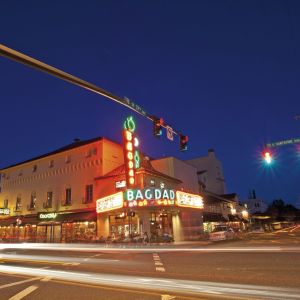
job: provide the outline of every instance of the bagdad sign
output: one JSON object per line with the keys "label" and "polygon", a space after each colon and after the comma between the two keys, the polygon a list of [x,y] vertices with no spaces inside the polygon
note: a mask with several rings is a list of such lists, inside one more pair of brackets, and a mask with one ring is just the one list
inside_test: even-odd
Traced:
{"label": "bagdad sign", "polygon": [[130,189],[125,191],[124,194],[124,199],[128,201],[141,200],[145,200],[143,199],[150,200],[174,200],[175,198],[175,191],[172,189],[162,189],[150,188],[148,189]]}

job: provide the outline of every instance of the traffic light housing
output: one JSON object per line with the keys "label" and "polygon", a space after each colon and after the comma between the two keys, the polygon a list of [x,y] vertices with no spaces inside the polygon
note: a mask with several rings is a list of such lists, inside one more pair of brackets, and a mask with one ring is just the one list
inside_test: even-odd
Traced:
{"label": "traffic light housing", "polygon": [[273,156],[271,152],[269,150],[265,150],[263,153],[263,159],[265,163],[269,165],[271,164],[273,160]]}
{"label": "traffic light housing", "polygon": [[188,140],[188,136],[180,134],[180,151],[186,151],[187,149]]}
{"label": "traffic light housing", "polygon": [[154,136],[157,136],[158,137],[162,135],[162,125],[164,124],[164,120],[161,118],[154,118],[153,121],[153,132]]}

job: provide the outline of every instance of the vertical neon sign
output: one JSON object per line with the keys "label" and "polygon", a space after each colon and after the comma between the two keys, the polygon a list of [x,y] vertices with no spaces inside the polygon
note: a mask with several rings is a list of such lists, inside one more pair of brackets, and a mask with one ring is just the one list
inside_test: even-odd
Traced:
{"label": "vertical neon sign", "polygon": [[135,135],[136,124],[132,116],[130,116],[125,120],[124,125],[123,134],[124,156],[126,179],[127,187],[131,187],[135,186],[136,182],[135,170],[139,168],[140,166],[140,158],[138,149],[139,143],[139,141]]}

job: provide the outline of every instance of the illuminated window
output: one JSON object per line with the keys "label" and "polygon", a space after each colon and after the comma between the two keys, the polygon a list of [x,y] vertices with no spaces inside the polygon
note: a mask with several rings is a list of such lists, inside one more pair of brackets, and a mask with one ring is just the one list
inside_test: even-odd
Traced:
{"label": "illuminated window", "polygon": [[4,203],[3,206],[4,208],[8,208],[8,199],[4,199]]}
{"label": "illuminated window", "polygon": [[85,203],[92,203],[93,201],[93,184],[89,185],[86,185],[85,192]]}
{"label": "illuminated window", "polygon": [[32,192],[31,194],[31,198],[30,203],[28,209],[35,209],[36,205],[36,192]]}
{"label": "illuminated window", "polygon": [[47,193],[46,204],[45,202],[44,208],[50,208],[52,207],[52,203],[53,193],[52,191],[48,191]]}
{"label": "illuminated window", "polygon": [[20,211],[21,209],[21,197],[22,196],[18,195],[16,201],[15,211]]}
{"label": "illuminated window", "polygon": [[65,205],[71,205],[71,188],[67,188],[65,194]]}

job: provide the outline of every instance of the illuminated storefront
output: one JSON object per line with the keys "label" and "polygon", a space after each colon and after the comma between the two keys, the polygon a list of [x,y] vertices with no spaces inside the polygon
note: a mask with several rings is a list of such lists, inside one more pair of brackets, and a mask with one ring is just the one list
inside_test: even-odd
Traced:
{"label": "illuminated storefront", "polygon": [[[146,188],[144,189],[129,189],[101,198],[96,201],[96,208],[99,220],[102,220],[101,224],[105,223],[104,218],[108,224],[106,232],[103,232],[102,236],[109,236],[113,239],[119,240],[141,236],[146,232],[149,237],[153,239],[167,235],[177,238],[177,240],[186,239],[185,233],[178,234],[179,231],[184,231],[184,224],[191,214],[197,214],[196,218],[200,223],[203,206],[203,198],[199,195],[184,192],[173,189]],[[196,224],[198,231],[201,224]],[[190,231],[193,226],[187,226]]]}

